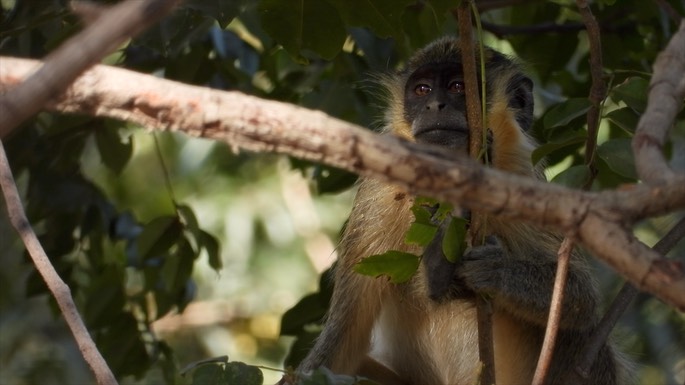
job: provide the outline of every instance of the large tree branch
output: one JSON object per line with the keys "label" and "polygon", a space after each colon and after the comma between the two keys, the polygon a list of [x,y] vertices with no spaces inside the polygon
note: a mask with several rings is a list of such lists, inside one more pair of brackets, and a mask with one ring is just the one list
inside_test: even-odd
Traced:
{"label": "large tree branch", "polygon": [[645,112],[638,123],[637,130],[633,138],[632,145],[636,160],[636,167],[638,174],[643,181],[650,183],[656,183],[669,180],[677,174],[668,165],[662,150],[676,115],[682,109],[685,92],[685,19],[681,19],[679,31],[674,35],[664,51],[659,54],[654,65],[654,74],[650,82],[649,101]]}
{"label": "large tree branch", "polygon": [[[498,215],[521,219],[566,233],[577,233],[579,241],[638,287],[651,292],[681,310],[685,310],[685,282],[682,264],[664,259],[632,236],[630,227],[635,221],[646,217],[668,213],[685,207],[685,175],[674,175],[672,179],[651,185],[636,185],[628,189],[595,193],[572,190],[558,185],[544,183],[484,167],[469,159],[455,156],[439,149],[408,142],[389,136],[379,136],[365,129],[318,112],[280,102],[264,100],[236,92],[224,92],[183,84],[106,66],[97,66],[81,76],[62,96],[49,103],[48,108],[59,111],[111,117],[136,123],[149,128],[181,131],[191,135],[224,141],[237,150],[286,153],[293,156],[334,166],[401,185],[414,192]],[[7,87],[19,84],[40,62],[31,60],[0,58],[0,85]]]}
{"label": "large tree branch", "polygon": [[180,0],[151,0],[141,1],[137,0],[124,2],[103,11],[100,6],[90,5],[86,2],[75,3],[76,10],[83,14],[86,21],[90,23],[86,28],[44,59],[46,64],[41,67],[20,87],[4,91],[5,95],[0,100],[0,139],[4,138],[21,122],[39,111],[49,100],[58,96],[83,72],[126,41],[167,15]]}

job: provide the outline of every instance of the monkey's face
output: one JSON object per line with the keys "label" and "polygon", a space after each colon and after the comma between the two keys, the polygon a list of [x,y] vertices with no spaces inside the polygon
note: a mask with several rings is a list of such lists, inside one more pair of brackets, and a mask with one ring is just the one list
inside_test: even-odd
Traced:
{"label": "monkey's face", "polygon": [[461,63],[450,62],[430,63],[417,68],[407,79],[404,92],[404,113],[406,121],[411,125],[412,133],[417,142],[439,145],[449,147],[459,151],[466,151],[468,147],[468,139],[469,131],[465,114],[466,108],[463,77],[461,71]]}

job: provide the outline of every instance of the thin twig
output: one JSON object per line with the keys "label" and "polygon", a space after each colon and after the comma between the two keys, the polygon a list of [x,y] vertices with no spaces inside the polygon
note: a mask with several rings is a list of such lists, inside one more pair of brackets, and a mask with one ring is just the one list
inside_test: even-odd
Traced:
{"label": "thin twig", "polygon": [[[478,88],[475,52],[471,30],[471,13],[472,1],[461,1],[457,8],[457,12],[460,36],[463,73],[464,75],[467,116],[469,127],[469,153],[473,159],[479,160],[481,154],[488,152],[483,150],[484,116],[481,110],[481,93]],[[494,344],[492,330],[492,307],[488,299],[481,296],[476,296],[476,304],[478,328],[479,357],[483,367],[480,378],[480,385],[486,385],[495,384]],[[472,212],[470,228],[471,244],[475,246],[482,244],[485,220],[482,213]]]}
{"label": "thin twig", "polygon": [[658,55],[653,66],[653,74],[650,83],[647,107],[639,120],[635,134],[632,140],[632,147],[635,157],[636,170],[640,179],[645,183],[656,184],[671,180],[679,174],[670,167],[664,155],[664,145],[667,140],[669,131],[677,115],[682,107],[685,96],[685,83],[684,79],[685,67],[685,19],[682,19],[679,29],[672,37],[665,49]]}
{"label": "thin twig", "polygon": [[597,137],[599,129],[601,105],[606,96],[606,85],[603,79],[602,51],[599,25],[594,17],[586,0],[577,0],[576,3],[583,20],[586,27],[588,40],[590,48],[590,70],[592,82],[589,96],[588,98],[591,105],[587,115],[587,121],[588,133],[585,151],[585,163],[590,171],[590,176],[583,187],[587,190],[591,185],[597,172],[595,164],[595,160],[597,144]]}
{"label": "thin twig", "polygon": [[533,379],[532,385],[540,385],[544,384],[553,360],[553,354],[560,325],[564,296],[564,291],[567,280],[568,270],[572,254],[574,243],[571,238],[566,237],[563,241],[558,252],[557,268],[556,273],[551,303],[544,340]]}
{"label": "thin twig", "polygon": [[[601,107],[606,95],[606,86],[602,77],[602,53],[600,39],[600,28],[589,7],[586,0],[577,0],[577,4],[588,32],[588,37],[590,48],[590,67],[592,82],[589,98],[591,106],[587,114],[588,137],[585,150],[585,164],[590,171],[590,175],[583,185],[583,189],[587,190],[591,187],[597,173],[595,162]],[[549,316],[542,348],[536,368],[533,380],[533,385],[540,385],[544,384],[553,360],[553,354],[558,334],[568,270],[574,242],[567,236],[561,244],[558,254],[557,268]]]}
{"label": "thin twig", "polygon": [[21,238],[37,270],[44,280],[55,299],[65,320],[77,343],[82,355],[90,367],[99,385],[116,385],[117,381],[97,348],[79,314],[71,294],[70,289],[60,277],[54,268],[42,247],[25,214],[2,142],[0,140],[0,185],[5,198],[9,219]]}

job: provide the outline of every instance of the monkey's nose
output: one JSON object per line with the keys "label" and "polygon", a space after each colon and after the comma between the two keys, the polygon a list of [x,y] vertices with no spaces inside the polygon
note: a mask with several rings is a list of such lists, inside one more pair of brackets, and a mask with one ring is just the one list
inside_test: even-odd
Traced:
{"label": "monkey's nose", "polygon": [[426,110],[435,110],[439,111],[443,109],[446,105],[446,103],[439,102],[437,101],[433,101],[435,102],[431,102],[427,103],[426,108]]}

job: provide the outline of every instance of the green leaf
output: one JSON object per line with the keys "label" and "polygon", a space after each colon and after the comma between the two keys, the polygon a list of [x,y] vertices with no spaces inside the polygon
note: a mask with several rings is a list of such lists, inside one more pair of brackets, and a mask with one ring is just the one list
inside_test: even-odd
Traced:
{"label": "green leaf", "polygon": [[100,329],[99,333],[95,334],[97,346],[109,366],[117,377],[133,376],[140,377],[148,370],[151,363],[151,359],[146,350],[146,345],[142,338],[139,328],[139,321],[130,313],[121,312],[110,317],[107,324],[107,328]]}
{"label": "green leaf", "polygon": [[177,293],[184,288],[192,273],[195,254],[188,240],[183,238],[177,250],[172,254],[165,258],[161,273],[165,289],[170,293]]}
{"label": "green leaf", "polygon": [[262,371],[258,368],[241,362],[230,362],[225,365],[224,372],[226,383],[233,385],[262,385],[264,380]]}
{"label": "green leaf", "polygon": [[347,35],[344,26],[336,9],[327,2],[322,0],[305,0],[295,1],[269,0],[261,0],[258,7],[262,23],[262,27],[294,57],[302,59],[302,50],[309,50],[315,52],[323,58],[332,60],[340,51]]}
{"label": "green leaf", "polygon": [[590,171],[587,166],[583,165],[574,166],[567,169],[562,172],[555,177],[551,182],[565,186],[575,188],[579,188],[585,185],[589,179],[591,175]]}
{"label": "green leaf", "polygon": [[466,238],[466,234],[468,226],[468,222],[465,218],[457,217],[452,217],[449,224],[442,242],[442,249],[445,256],[448,261],[455,263],[461,259],[467,247]]}
{"label": "green leaf", "polygon": [[405,235],[405,244],[411,244],[416,245],[424,247],[430,243],[435,236],[437,231],[437,227],[433,225],[414,222],[411,224],[409,229]]}
{"label": "green leaf", "polygon": [[628,133],[634,134],[640,117],[634,110],[628,107],[625,107],[612,111],[606,115],[606,119],[613,123]]}
{"label": "green leaf", "polygon": [[118,130],[110,127],[98,127],[94,132],[95,141],[102,160],[106,167],[116,174],[119,174],[131,158],[133,147],[132,137],[128,137],[124,139],[119,135]]}
{"label": "green leaf", "polygon": [[543,118],[544,127],[547,129],[568,125],[573,120],[587,113],[590,107],[590,101],[586,98],[571,98],[550,108]]}
{"label": "green leaf", "polygon": [[123,275],[116,269],[110,268],[105,270],[99,275],[90,276],[91,283],[81,294],[85,299],[85,303],[82,310],[85,321],[90,328],[102,328],[110,326],[112,319],[120,313],[124,307],[126,302],[125,295],[123,288]]}
{"label": "green leaf", "polygon": [[649,84],[648,80],[640,77],[632,77],[616,87],[611,92],[611,97],[615,102],[623,101],[629,107],[638,113],[642,113],[646,108]]}
{"label": "green leaf", "polygon": [[374,277],[378,277],[382,275],[388,276],[393,283],[400,283],[405,282],[411,278],[417,271],[419,264],[419,257],[409,253],[391,250],[379,255],[373,255],[363,259],[354,266],[354,270],[361,274]]}
{"label": "green leaf", "polygon": [[182,231],[182,226],[177,216],[163,216],[154,219],[145,225],[141,233],[138,237],[137,242],[139,257],[143,260],[166,252],[178,241]]}
{"label": "green leaf", "polygon": [[220,245],[218,240],[214,236],[203,230],[200,230],[199,234],[197,239],[200,245],[206,250],[208,254],[208,258],[210,266],[217,272],[222,269],[222,262],[220,252]]}
{"label": "green leaf", "polygon": [[429,209],[437,204],[437,202],[435,199],[423,197],[417,197],[414,202],[412,206],[411,210],[414,216],[414,223],[418,223],[426,225],[432,225],[431,219],[432,221],[433,212]]}
{"label": "green leaf", "polygon": [[631,144],[631,140],[626,138],[619,138],[610,140],[600,145],[597,150],[597,154],[607,163],[611,170],[622,176],[637,180],[638,179],[635,167],[634,159]]}

